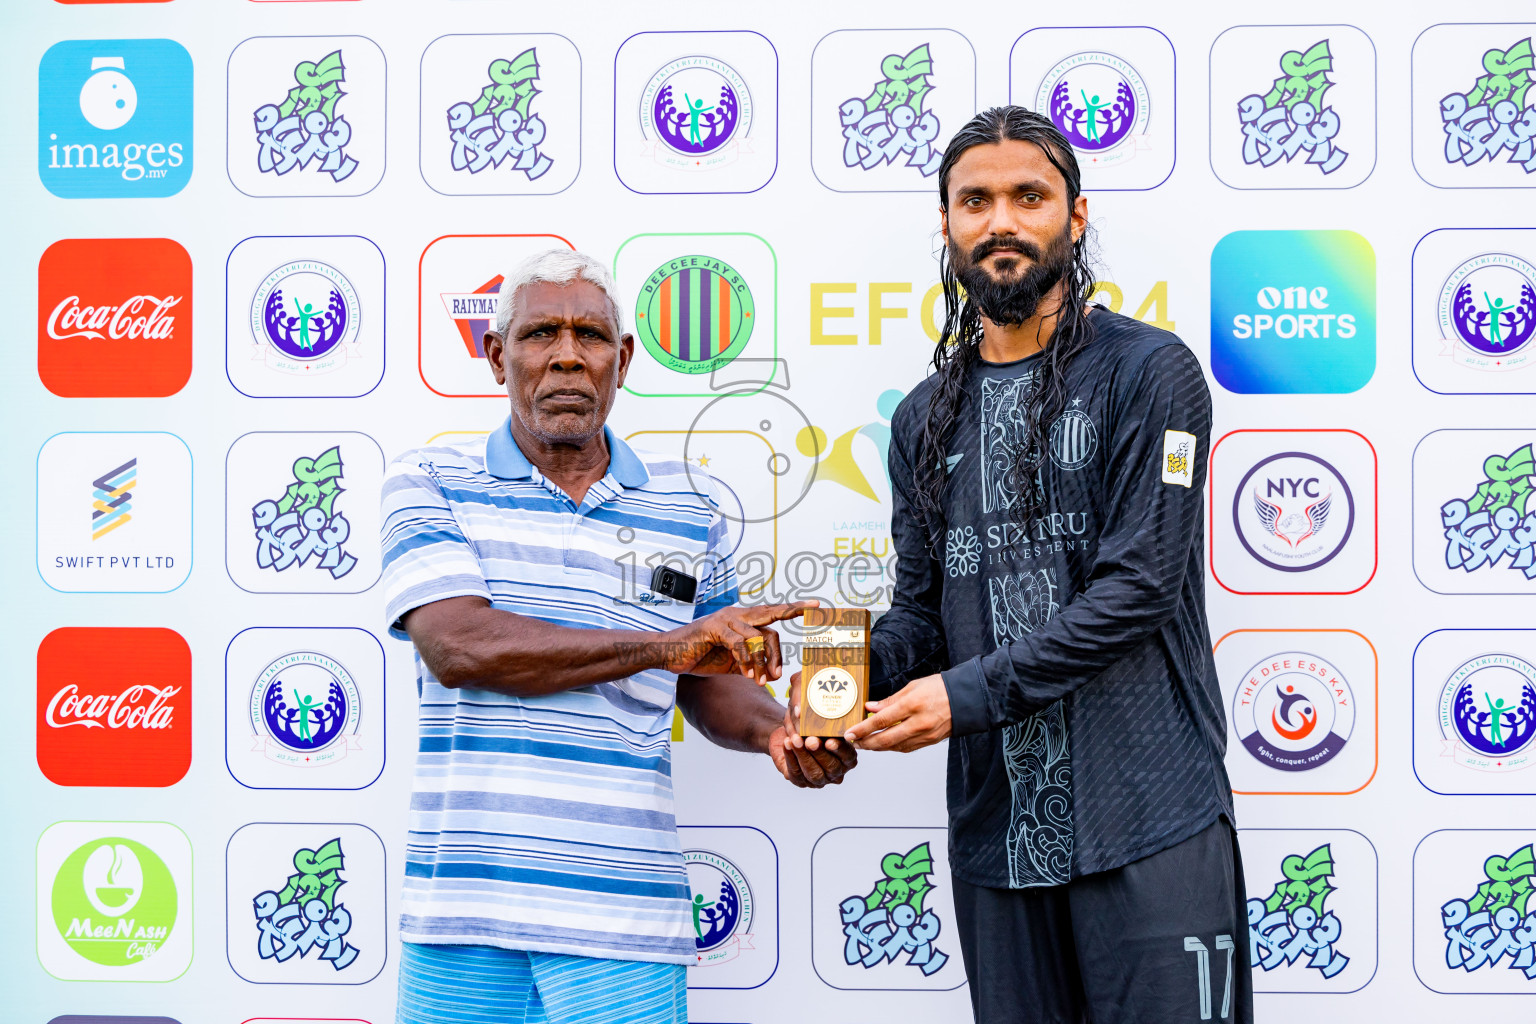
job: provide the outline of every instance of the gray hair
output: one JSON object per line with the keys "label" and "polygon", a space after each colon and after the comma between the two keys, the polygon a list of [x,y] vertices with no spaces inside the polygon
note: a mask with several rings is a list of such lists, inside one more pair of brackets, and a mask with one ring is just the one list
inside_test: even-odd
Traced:
{"label": "gray hair", "polygon": [[540,282],[565,285],[580,277],[600,288],[607,296],[619,335],[623,334],[622,306],[614,280],[605,265],[589,255],[566,248],[557,248],[540,252],[525,259],[505,278],[500,290],[494,331],[504,338],[515,315],[515,296],[522,286]]}

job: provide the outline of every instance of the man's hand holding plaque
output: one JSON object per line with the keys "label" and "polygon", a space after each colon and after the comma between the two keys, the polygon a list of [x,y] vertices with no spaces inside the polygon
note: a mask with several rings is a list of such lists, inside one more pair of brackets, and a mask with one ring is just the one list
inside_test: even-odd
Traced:
{"label": "man's hand holding plaque", "polygon": [[820,608],[808,610],[802,620],[802,670],[793,674],[783,729],[788,745],[797,750],[808,750],[817,754],[833,753],[851,768],[857,757],[852,746],[840,738],[848,727],[864,718],[868,689],[869,653],[868,640],[870,617],[865,609]]}

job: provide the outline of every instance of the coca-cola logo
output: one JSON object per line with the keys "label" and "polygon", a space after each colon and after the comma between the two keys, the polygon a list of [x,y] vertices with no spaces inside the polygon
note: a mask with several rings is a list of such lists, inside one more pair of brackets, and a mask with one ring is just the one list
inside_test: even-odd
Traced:
{"label": "coca-cola logo", "polygon": [[176,318],[167,312],[182,302],[182,297],[171,295],[162,298],[147,294],[133,296],[118,305],[82,305],[78,295],[70,295],[57,304],[49,318],[47,326],[48,336],[56,340],[79,338],[123,340],[164,340],[173,337]]}
{"label": "coca-cola logo", "polygon": [[115,694],[106,693],[97,695],[81,694],[76,684],[69,684],[56,691],[46,707],[45,720],[50,727],[124,728],[167,729],[172,727],[174,710],[171,700],[182,688],[175,686],[132,685]]}
{"label": "coca-cola logo", "polygon": [[184,248],[175,241],[161,238],[63,239],[48,247],[39,262],[36,314],[38,375],[45,387],[60,397],[164,397],[178,392],[190,380],[195,316],[192,261]]}
{"label": "coca-cola logo", "polygon": [[62,786],[170,786],[183,778],[191,764],[193,696],[190,650],[184,638],[171,629],[144,627],[61,627],[48,634],[38,646],[35,711],[37,764],[47,779]]}

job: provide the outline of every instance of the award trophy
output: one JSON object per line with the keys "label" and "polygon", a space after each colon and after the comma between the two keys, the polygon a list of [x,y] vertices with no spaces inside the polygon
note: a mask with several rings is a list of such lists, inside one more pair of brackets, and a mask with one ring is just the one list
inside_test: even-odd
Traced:
{"label": "award trophy", "polygon": [[850,726],[866,718],[865,703],[868,698],[870,655],[869,639],[870,613],[865,609],[820,607],[807,609],[800,621],[802,631],[802,689],[798,728],[800,736],[841,737]]}

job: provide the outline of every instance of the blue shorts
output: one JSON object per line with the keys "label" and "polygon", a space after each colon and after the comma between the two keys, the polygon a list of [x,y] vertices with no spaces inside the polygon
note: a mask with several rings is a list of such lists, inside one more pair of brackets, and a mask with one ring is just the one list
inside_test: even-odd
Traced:
{"label": "blue shorts", "polygon": [[472,945],[435,945],[404,943],[400,962],[397,1024],[687,1024],[686,969],[684,965],[594,958]]}

